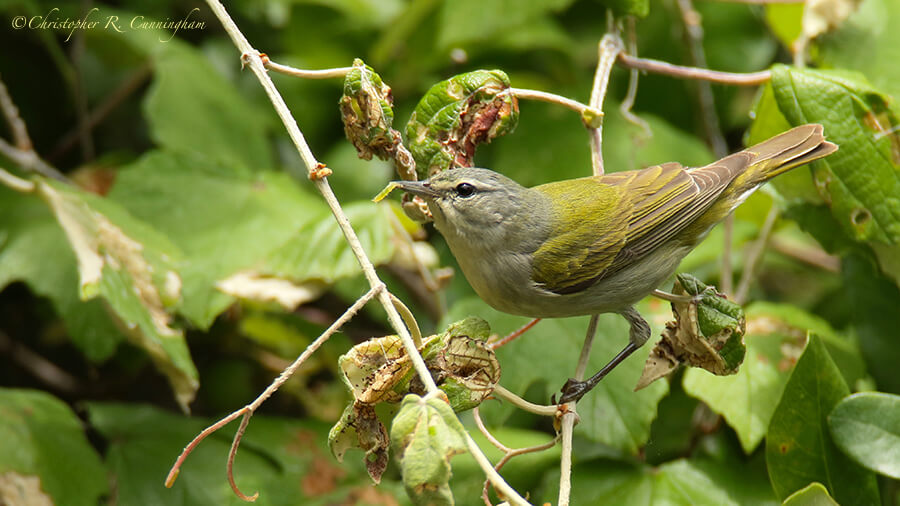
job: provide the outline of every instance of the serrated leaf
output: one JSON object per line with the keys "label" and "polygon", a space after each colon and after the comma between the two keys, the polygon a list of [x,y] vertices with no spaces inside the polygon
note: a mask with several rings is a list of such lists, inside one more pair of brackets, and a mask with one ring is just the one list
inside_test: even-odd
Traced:
{"label": "serrated leaf", "polygon": [[864,469],[844,455],[833,443],[827,425],[827,416],[838,402],[849,394],[849,390],[820,338],[813,334],[796,365],[770,423],[766,441],[766,458],[770,479],[777,496],[783,499],[814,481],[822,482],[838,502],[844,505],[866,505],[879,503],[879,494],[874,474]]}
{"label": "serrated leaf", "polygon": [[[635,454],[647,441],[651,422],[656,415],[656,405],[668,390],[665,382],[658,382],[639,392],[632,391],[641,371],[641,358],[648,350],[636,353],[617,367],[595,388],[578,403],[578,411],[582,421],[575,428],[575,434],[607,445],[626,453]],[[531,401],[540,404],[548,404],[551,392],[555,392],[574,371],[587,327],[588,318],[545,319],[517,340],[496,350],[503,373],[502,383],[504,387],[522,396],[533,386],[540,385]],[[590,374],[604,366],[627,343],[628,325],[620,315],[601,315],[588,369]],[[498,312],[476,297],[460,301],[449,310],[447,318],[454,319],[476,314],[490,323],[493,331],[502,336],[520,328],[531,320]],[[501,425],[515,411],[511,405],[489,403],[482,406],[482,414],[493,425]]]}
{"label": "serrated leaf", "polygon": [[448,483],[451,475],[450,458],[466,451],[466,432],[448,403],[436,396],[420,397],[411,393],[405,397],[391,427],[391,436],[392,444],[400,461],[404,485],[414,504],[431,505],[454,504]]}
{"label": "serrated leaf", "polygon": [[877,392],[863,392],[847,397],[837,404],[828,416],[828,424],[832,437],[839,448],[861,465],[868,469],[900,480],[900,396]]}
{"label": "serrated leaf", "polygon": [[724,416],[725,420],[735,431],[745,452],[750,455],[762,440],[793,368],[805,345],[807,332],[811,331],[822,337],[848,383],[853,384],[864,375],[864,365],[854,344],[838,335],[826,322],[797,308],[782,304],[756,303],[746,308],[747,322],[747,355],[741,369],[732,377],[715,377],[696,369],[687,370],[682,381],[686,392],[703,401],[714,411]]}
{"label": "serrated leaf", "polygon": [[839,506],[837,502],[830,496],[827,489],[820,483],[815,482],[801,489],[787,497],[782,504],[785,506]]}
{"label": "serrated leaf", "polygon": [[[42,504],[96,505],[108,490],[106,472],[98,455],[86,438],[82,423],[67,405],[49,394],[37,391],[0,388],[0,504],[41,504],[38,494],[50,500]],[[9,495],[16,490],[25,493],[20,487],[27,487],[31,492],[22,497],[23,502],[18,502],[16,497]]]}
{"label": "serrated leaf", "polygon": [[898,117],[889,106],[890,100],[859,76],[846,73],[794,69],[777,65],[772,68],[772,87],[779,110],[791,124],[821,122],[828,138],[842,148],[827,159],[811,164],[817,191],[830,209],[833,217],[846,235],[856,241],[871,245],[882,261],[882,269],[900,284],[900,266],[895,260],[900,254],[900,151],[900,135],[897,131]]}

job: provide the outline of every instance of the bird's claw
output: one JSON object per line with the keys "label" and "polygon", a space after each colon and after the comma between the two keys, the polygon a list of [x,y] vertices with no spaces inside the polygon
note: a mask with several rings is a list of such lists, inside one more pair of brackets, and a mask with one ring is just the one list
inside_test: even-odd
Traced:
{"label": "bird's claw", "polygon": [[[563,404],[580,400],[591,388],[588,381],[579,381],[573,378],[569,378],[561,389],[561,396],[558,404]],[[550,400],[556,405],[555,395]]]}

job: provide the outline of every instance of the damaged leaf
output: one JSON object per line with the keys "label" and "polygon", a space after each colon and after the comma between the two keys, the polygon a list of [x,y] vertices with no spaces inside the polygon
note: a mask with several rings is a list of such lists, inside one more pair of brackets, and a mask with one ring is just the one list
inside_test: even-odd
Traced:
{"label": "damaged leaf", "polygon": [[446,400],[433,396],[420,397],[411,393],[404,398],[399,412],[393,421],[391,433],[394,448],[400,461],[403,481],[407,491],[414,504],[431,505],[454,505],[453,497],[449,487],[451,472],[449,461],[451,457],[466,452],[466,432]]}
{"label": "damaged leaf", "polygon": [[[334,454],[340,459],[348,448],[358,448],[367,452],[366,461],[371,476],[377,482],[383,469],[379,463],[386,457],[387,440],[380,437],[384,427],[374,414],[374,406],[380,403],[397,403],[410,393],[421,394],[426,393],[398,336],[394,335],[370,339],[355,346],[338,360],[343,379],[355,400],[345,411],[340,421],[333,427],[329,436],[329,443]],[[449,325],[444,333],[428,337],[419,350],[438,387],[447,395],[450,407],[457,412],[473,408],[488,397],[500,378],[500,367],[492,349],[485,343],[491,331],[489,325],[479,318],[471,317]]]}
{"label": "damaged leaf", "polygon": [[394,117],[393,110],[393,96],[390,88],[373,69],[357,58],[353,63],[353,67],[345,77],[342,96],[339,102],[342,120],[346,137],[355,147],[360,158],[371,161],[373,155],[383,160],[393,159],[400,175],[405,179],[414,179],[415,166],[411,155],[402,144],[401,134],[392,127]]}
{"label": "damaged leaf", "polygon": [[134,344],[144,349],[167,378],[181,407],[186,410],[198,387],[197,373],[187,348],[182,330],[171,325],[175,306],[180,303],[182,280],[175,267],[181,256],[180,251],[158,232],[135,219],[109,201],[55,181],[37,179],[36,192],[48,205],[65,233],[77,259],[80,282],[80,296],[83,301],[102,296],[120,322],[123,331]]}
{"label": "damaged leaf", "polygon": [[477,145],[512,132],[517,125],[519,112],[517,98],[511,93],[508,75],[499,70],[479,70],[458,75],[434,85],[419,102],[408,123],[406,132],[410,150],[415,160],[419,178],[423,179],[447,169],[472,166]]}
{"label": "damaged leaf", "polygon": [[683,363],[693,367],[699,367],[717,375],[728,375],[736,373],[744,358],[746,350],[743,340],[746,324],[743,312],[740,306],[728,300],[713,287],[704,284],[689,274],[678,274],[672,292],[677,295],[690,295],[695,299],[688,302],[672,302],[672,309],[676,319],[667,323],[661,339],[652,350],[635,390],[643,388],[672,371]]}

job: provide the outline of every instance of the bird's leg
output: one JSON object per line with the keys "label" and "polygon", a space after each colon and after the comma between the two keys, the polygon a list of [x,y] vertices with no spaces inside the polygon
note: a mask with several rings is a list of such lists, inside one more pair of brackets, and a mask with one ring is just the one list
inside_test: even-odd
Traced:
{"label": "bird's leg", "polygon": [[570,378],[561,389],[562,395],[559,402],[561,404],[580,400],[586,394],[591,390],[612,370],[626,358],[640,347],[649,339],[651,332],[648,323],[633,307],[629,307],[619,313],[630,323],[629,342],[622,351],[618,354],[598,372],[590,378],[584,381],[580,381]]}

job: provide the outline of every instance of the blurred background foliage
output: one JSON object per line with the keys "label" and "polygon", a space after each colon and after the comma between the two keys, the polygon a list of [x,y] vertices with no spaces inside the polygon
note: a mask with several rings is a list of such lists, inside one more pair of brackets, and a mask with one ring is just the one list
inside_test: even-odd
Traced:
{"label": "blurred background foliage", "polygon": [[[56,504],[238,504],[223,476],[230,433],[217,433],[189,458],[173,491],[161,484],[180,449],[210,420],[248,403],[368,287],[328,210],[312,186],[290,178],[304,170],[269,101],[204,3],[188,1],[63,2],[48,0],[0,0],[0,74],[40,156],[77,184],[41,182],[38,196],[0,189],[0,498],[10,486],[31,498],[44,494]],[[813,375],[791,374],[808,331],[822,339],[799,363],[837,365],[833,383],[851,391],[874,390],[898,394],[900,306],[900,154],[895,107],[900,93],[900,5],[894,0],[862,0],[848,20],[810,44],[810,64],[836,72],[827,76],[776,68],[773,84],[760,87],[711,86],[723,133],[731,151],[805,121],[820,121],[849,139],[832,165],[800,169],[753,196],[736,213],[732,259],[736,280],[772,206],[782,210],[749,289],[747,361],[738,375],[720,379],[692,369],[632,394],[642,362],[629,360],[579,405],[574,503],[775,504],[799,487],[770,473],[774,469],[853,468],[832,445],[805,461],[780,463],[761,442],[776,435],[779,401],[801,404]],[[515,87],[549,91],[587,103],[609,2],[593,0],[490,1],[477,0],[239,0],[225,5],[252,44],[276,62],[309,69],[349,66],[357,56],[373,67],[393,89],[396,125],[403,125],[424,92],[437,81],[474,69],[503,69]],[[374,490],[356,454],[340,465],[330,456],[325,437],[349,398],[336,373],[337,357],[356,342],[391,333],[380,308],[371,304],[315,355],[254,417],[235,465],[238,483],[244,491],[261,491],[260,504],[396,504],[408,501],[393,465]],[[337,106],[342,80],[304,80],[271,73],[317,157],[335,171],[329,180],[389,288],[406,302],[429,334],[470,314],[484,317],[501,336],[522,325],[524,320],[495,312],[478,300],[459,273],[438,293],[431,292],[416,271],[416,261],[433,271],[456,264],[440,238],[405,219],[394,205],[369,201],[394,176],[389,162],[360,160],[344,137]],[[642,75],[634,110],[650,126],[652,137],[622,116],[618,107],[627,90],[628,70],[616,67],[604,108],[604,158],[610,172],[674,160],[694,166],[714,160],[705,139],[695,83],[657,75]],[[523,101],[517,131],[480,148],[475,161],[529,185],[590,174],[589,140],[577,115],[556,105]],[[790,47],[801,31],[802,5],[699,1],[708,66],[721,71],[750,72],[791,61]],[[544,321],[516,343],[499,350],[505,387],[542,404],[573,371],[586,319]],[[673,0],[651,0],[635,27],[639,55],[679,64],[691,63],[683,21]],[[551,422],[490,401],[481,410],[494,435],[510,447],[537,445],[553,437]],[[555,501],[559,449],[513,459],[502,474],[535,501]],[[717,228],[680,268],[718,285],[723,233]],[[483,474],[467,455],[453,459],[452,489],[460,504],[478,504]],[[293,306],[235,296],[245,278],[292,281]],[[205,28],[179,31],[103,29],[107,17],[205,21]],[[93,10],[100,27],[82,31],[16,28],[16,19],[82,17]],[[625,322],[604,315],[592,365],[601,365],[624,343]],[[657,334],[671,314],[666,304],[650,300],[640,306]],[[898,481],[879,476],[882,503],[898,504]],[[851,504],[848,484],[825,483],[829,494]],[[0,154],[0,166],[23,178],[28,173],[8,155]],[[100,258],[96,280],[85,282],[83,260]],[[802,422],[830,444],[823,417]],[[471,430],[495,462],[501,455]],[[3,122],[0,136],[12,144],[13,130]],[[87,239],[87,250],[72,250],[77,238]],[[417,241],[415,255],[407,248],[409,234]],[[848,192],[821,188],[834,181]]]}

